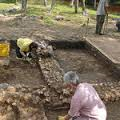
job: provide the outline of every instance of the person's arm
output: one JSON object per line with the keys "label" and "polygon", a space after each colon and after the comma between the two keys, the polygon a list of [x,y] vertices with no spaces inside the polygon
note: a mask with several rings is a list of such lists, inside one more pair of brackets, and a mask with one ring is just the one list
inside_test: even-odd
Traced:
{"label": "person's arm", "polygon": [[24,52],[20,50],[20,54],[21,53],[23,57],[27,57],[26,56]]}
{"label": "person's arm", "polygon": [[76,117],[80,116],[80,110],[82,106],[83,103],[81,103],[81,98],[83,100],[82,94],[80,90],[78,91],[77,89],[74,95],[71,100],[70,109],[68,112],[68,115],[66,115],[66,119],[64,120],[70,120],[68,119]]}

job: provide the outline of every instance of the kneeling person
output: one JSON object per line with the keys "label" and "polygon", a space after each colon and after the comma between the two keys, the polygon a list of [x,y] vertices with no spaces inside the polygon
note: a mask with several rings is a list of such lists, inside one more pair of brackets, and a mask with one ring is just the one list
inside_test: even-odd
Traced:
{"label": "kneeling person", "polygon": [[79,79],[78,75],[74,72],[70,71],[71,72],[68,72],[64,75],[65,89],[66,87],[73,91],[72,93],[73,95],[70,106],[70,109],[68,113],[64,118],[63,120],[106,120],[107,115],[106,108],[104,104],[100,98],[96,90],[95,90],[91,84],[85,83],[79,83]]}
{"label": "kneeling person", "polygon": [[37,51],[38,46],[39,45],[31,40],[32,39],[26,38],[19,38],[17,41],[16,54],[18,59],[21,58],[25,59],[28,58],[32,58],[31,52],[32,53],[33,51],[33,53]]}

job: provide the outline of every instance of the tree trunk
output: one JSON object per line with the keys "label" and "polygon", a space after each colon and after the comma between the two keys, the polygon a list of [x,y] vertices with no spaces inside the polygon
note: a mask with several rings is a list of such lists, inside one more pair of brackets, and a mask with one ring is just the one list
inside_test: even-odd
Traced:
{"label": "tree trunk", "polygon": [[51,13],[51,11],[55,5],[56,4],[56,0],[52,0],[50,11]]}
{"label": "tree trunk", "polygon": [[94,0],[94,9],[96,9],[96,0]]}
{"label": "tree trunk", "polygon": [[75,2],[75,13],[78,13],[78,0],[73,1]]}
{"label": "tree trunk", "polygon": [[15,0],[15,5],[17,5],[17,0]]}
{"label": "tree trunk", "polygon": [[74,5],[74,0],[72,0],[70,6],[73,7]]}
{"label": "tree trunk", "polygon": [[47,0],[44,0],[44,6],[47,6]]}
{"label": "tree trunk", "polygon": [[82,0],[82,11],[85,11],[86,7],[85,4],[85,0]]}
{"label": "tree trunk", "polygon": [[26,12],[27,6],[27,0],[21,0],[22,4],[22,11],[25,12]]}

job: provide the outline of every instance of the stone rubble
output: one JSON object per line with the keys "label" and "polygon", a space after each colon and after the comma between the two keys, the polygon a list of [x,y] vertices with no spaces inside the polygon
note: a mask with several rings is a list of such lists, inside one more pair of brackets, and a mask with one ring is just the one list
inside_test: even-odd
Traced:
{"label": "stone rubble", "polygon": [[[0,84],[0,120],[13,120],[17,118],[18,119],[19,117],[19,120],[47,120],[47,118],[45,115],[45,113],[44,106],[52,108],[56,108],[59,109],[59,107],[67,105],[70,103],[71,95],[69,90],[64,88],[63,87],[63,76],[64,72],[63,71],[60,67],[56,60],[52,58],[42,58],[39,64],[41,65],[42,70],[43,74],[45,77],[45,82],[46,82],[48,86],[40,85],[41,86],[35,88],[31,88],[28,86],[18,84],[13,86],[6,83]],[[113,102],[117,100],[120,100],[120,82],[113,82],[115,83],[110,83],[106,84],[102,83],[98,84],[93,84],[93,85],[98,92],[102,100],[107,103],[108,102]]]}
{"label": "stone rubble", "polygon": [[[40,88],[35,90],[32,90],[34,92],[31,92],[31,90],[29,87],[20,85],[16,85],[14,86],[8,85],[8,87],[4,88],[0,88],[0,120],[13,120],[17,119],[22,120],[47,120],[47,116],[46,118],[44,109],[43,104],[44,102],[45,104],[45,99],[42,102],[42,99],[41,94],[42,96],[46,92],[46,88],[44,86],[40,86]],[[43,97],[46,98],[48,97],[46,96]],[[1,83],[0,86],[2,85]],[[5,85],[4,83],[3,86]]]}
{"label": "stone rubble", "polygon": [[[16,85],[10,85],[6,83],[0,84],[0,120],[13,120],[17,118],[17,119],[22,120],[47,120],[47,118],[45,114],[44,106],[53,108],[58,108],[69,104],[71,99],[71,95],[69,90],[65,88],[63,88],[63,78],[64,72],[60,67],[57,61],[52,57],[47,57],[49,58],[41,58],[40,62],[39,60],[39,65],[40,65],[45,79],[44,80],[46,84],[44,85],[39,85],[41,86],[35,88],[31,88],[28,86],[18,84]],[[93,85],[97,91],[101,98],[105,103],[109,102],[113,102],[119,100],[120,100],[120,82],[108,82],[110,83],[105,83],[93,84]]]}
{"label": "stone rubble", "polygon": [[[47,58],[45,59],[41,59],[41,61],[39,63],[42,69],[43,74],[45,77],[45,81],[47,82],[48,86],[49,86],[55,90],[59,95],[58,94],[59,99],[61,102],[61,104],[67,103],[71,102],[70,101],[71,96],[70,91],[66,90],[68,89],[63,89],[63,76],[64,72],[60,67],[58,63],[55,59],[51,58]],[[104,102],[110,102],[110,101],[112,102],[118,100],[120,100],[120,82],[108,82],[110,83],[105,83],[93,84],[93,85],[99,94],[101,98]]]}

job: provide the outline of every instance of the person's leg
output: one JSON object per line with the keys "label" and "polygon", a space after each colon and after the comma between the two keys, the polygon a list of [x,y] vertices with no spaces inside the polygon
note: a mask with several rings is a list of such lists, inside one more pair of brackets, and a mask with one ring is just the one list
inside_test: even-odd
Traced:
{"label": "person's leg", "polygon": [[99,30],[100,20],[100,15],[97,15],[96,18],[96,34],[99,34]]}
{"label": "person's leg", "polygon": [[120,32],[120,21],[116,23],[116,27],[118,28],[118,32]]}
{"label": "person's leg", "polygon": [[21,53],[20,54],[20,49],[17,45],[16,48],[16,55],[18,58],[22,58],[23,57]]}
{"label": "person's leg", "polygon": [[86,6],[85,5],[85,0],[81,0],[82,6],[82,11],[85,11]]}
{"label": "person's leg", "polygon": [[99,26],[98,33],[101,34],[103,33],[101,33],[105,19],[105,15],[101,15],[100,17]]}

